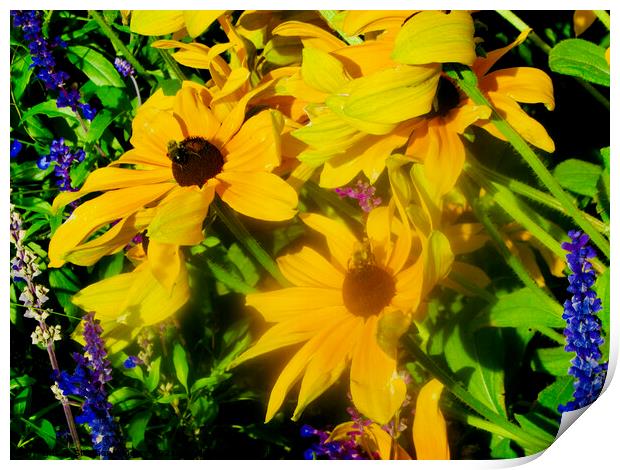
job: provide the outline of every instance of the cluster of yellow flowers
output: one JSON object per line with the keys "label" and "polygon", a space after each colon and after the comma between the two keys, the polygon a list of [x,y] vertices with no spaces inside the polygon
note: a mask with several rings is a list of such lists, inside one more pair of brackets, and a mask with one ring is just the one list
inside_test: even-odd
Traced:
{"label": "cluster of yellow flowers", "polygon": [[[517,103],[542,103],[550,110],[555,106],[550,78],[538,68],[519,67],[489,71],[503,55],[526,39],[527,31],[506,47],[477,58],[472,15],[463,11],[340,11],[327,19],[316,12],[276,12],[246,11],[233,23],[231,13],[223,11],[126,12],[132,32],[145,35],[173,34],[171,39],[154,41],[151,47],[177,50],[171,56],[182,65],[208,70],[211,79],[204,85],[185,80],[173,96],[158,90],[139,108],[133,122],[131,149],[107,166],[93,171],[79,191],[59,195],[54,202],[55,210],[92,193],[100,193],[80,204],[53,236],[49,247],[50,267],[60,267],[66,262],[87,266],[126,247],[136,235],[144,233],[149,240],[127,252],[136,269],[90,285],[75,296],[74,303],[100,318],[111,351],[123,349],[143,326],[155,324],[175,314],[191,296],[182,247],[196,245],[204,239],[203,222],[215,197],[240,214],[266,221],[284,221],[296,217],[326,239],[327,253],[308,246],[277,259],[277,266],[290,285],[277,290],[246,295],[246,305],[254,308],[272,325],[252,347],[235,360],[235,365],[285,346],[300,345],[278,377],[268,403],[266,421],[280,409],[292,385],[301,382],[294,420],[350,367],[350,393],[357,409],[378,424],[388,423],[406,399],[406,384],[397,367],[398,340],[414,320],[423,318],[426,295],[453,270],[482,286],[490,281],[480,268],[455,260],[455,256],[478,249],[487,241],[480,224],[456,222],[469,209],[456,185],[467,156],[462,134],[474,124],[500,139],[504,138],[489,119],[492,110],[469,100],[442,71],[442,63],[458,63],[471,67],[478,78],[479,88],[498,113],[531,144],[551,153],[555,146],[543,126],[526,114]],[[319,214],[298,212],[298,192],[311,177],[324,189],[344,186],[363,173],[372,185],[387,171],[392,199],[368,213],[361,238],[342,221]],[[212,46],[180,39],[198,36],[217,22],[229,40]],[[427,432],[445,435],[445,423],[438,409],[426,422]],[[447,444],[440,439],[436,455],[447,457]],[[433,385],[435,404],[440,391]],[[384,440],[379,427],[375,439]]]}

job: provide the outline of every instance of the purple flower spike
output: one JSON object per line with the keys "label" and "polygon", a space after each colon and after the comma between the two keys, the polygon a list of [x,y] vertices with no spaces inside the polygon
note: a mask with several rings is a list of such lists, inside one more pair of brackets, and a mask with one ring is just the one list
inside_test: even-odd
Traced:
{"label": "purple flower spike", "polygon": [[568,277],[570,285],[566,290],[574,295],[564,303],[564,312],[563,317],[568,324],[564,332],[567,343],[564,350],[577,354],[571,362],[569,373],[575,377],[573,400],[557,408],[561,412],[576,410],[592,403],[599,395],[605,380],[608,363],[598,364],[602,356],[599,347],[604,341],[601,337],[601,325],[596,313],[602,309],[601,300],[597,298],[592,288],[596,280],[596,274],[588,260],[596,256],[594,249],[588,245],[589,236],[579,231],[570,231],[568,234],[572,241],[561,244],[563,249],[569,251],[566,258],[572,274]]}

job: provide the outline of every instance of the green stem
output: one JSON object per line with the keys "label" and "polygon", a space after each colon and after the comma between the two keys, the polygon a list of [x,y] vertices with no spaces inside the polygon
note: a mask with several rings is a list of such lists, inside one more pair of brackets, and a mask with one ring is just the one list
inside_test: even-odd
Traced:
{"label": "green stem", "polygon": [[496,413],[489,408],[476,398],[459,383],[447,372],[442,369],[432,358],[422,351],[422,350],[411,337],[405,336],[405,344],[407,349],[415,358],[418,363],[432,374],[436,378],[443,383],[450,393],[481,416],[494,425],[503,429],[514,436],[514,440],[527,449],[543,449],[552,444],[534,436],[527,432],[517,425],[509,421],[504,417]]}
{"label": "green stem", "polygon": [[495,243],[495,246],[506,262],[525,286],[531,289],[531,291],[552,308],[560,314],[562,310],[560,305],[545,291],[539,287],[529,274],[519,259],[511,253],[509,249],[506,245],[499,231],[489,216],[486,209],[481,203],[479,198],[475,197],[473,191],[469,186],[466,179],[461,178],[461,183],[463,187],[465,195],[479,221],[484,225],[487,232]]}
{"label": "green stem", "polygon": [[609,31],[610,29],[610,17],[606,10],[594,10],[594,12],[597,17],[605,26]]}
{"label": "green stem", "polygon": [[487,106],[493,111],[490,120],[528,164],[540,180],[565,208],[567,212],[603,253],[609,260],[610,254],[610,247],[608,242],[581,213],[574,203],[529,145],[513,127],[499,115],[477,86],[477,79],[474,73],[467,67],[454,64],[446,68],[448,73],[462,90],[475,104]]}
{"label": "green stem", "polygon": [[138,73],[146,76],[147,72],[140,63],[124,44],[116,33],[101,14],[94,10],[89,10],[89,14],[97,23],[100,27],[102,31],[111,41],[116,51],[121,53],[130,63],[136,71]]}
{"label": "green stem", "polygon": [[[505,186],[515,193],[534,201],[568,216],[566,210],[559,201],[549,194],[539,190],[520,181],[506,176],[482,165],[470,157],[465,164],[466,169],[470,166],[478,173],[491,180]],[[582,211],[582,215],[591,222],[599,232],[607,236],[609,235],[609,226],[600,220]]]}
{"label": "green stem", "polygon": [[[496,10],[497,13],[505,19],[520,32],[522,32],[531,28],[510,10]],[[581,79],[577,78],[577,82],[608,110],[610,109],[610,105],[609,100],[605,97],[595,88],[590,84]],[[552,48],[532,30],[528,36],[531,41],[545,53],[549,54]],[[609,19],[610,16],[605,13]]]}
{"label": "green stem", "polygon": [[334,24],[334,19],[337,14],[336,10],[320,10],[319,12],[328,25],[342,37],[347,44],[352,45],[360,44],[364,41],[357,36],[348,36],[338,28]]}
{"label": "green stem", "polygon": [[174,58],[170,54],[167,50],[161,49],[157,49],[157,50],[167,66],[171,75],[172,76],[177,79],[183,81],[187,80],[185,75]]}
{"label": "green stem", "polygon": [[543,326],[537,326],[533,328],[542,334],[546,336],[550,339],[560,344],[565,344],[566,340],[565,336],[562,334],[549,327]]}
{"label": "green stem", "polygon": [[[509,189],[502,185],[490,181],[470,169],[465,172],[480,185],[506,213],[527,230],[552,252],[562,259],[566,253],[561,247],[560,242],[552,237],[549,232],[539,225],[541,218],[514,195]],[[534,220],[534,216],[540,220]]]}
{"label": "green stem", "polygon": [[266,269],[281,286],[286,287],[291,285],[281,273],[277,265],[269,254],[262,248],[258,242],[247,230],[238,218],[236,214],[224,203],[220,200],[216,198],[211,205],[214,209],[217,215],[224,223],[241,244],[249,251],[258,262]]}

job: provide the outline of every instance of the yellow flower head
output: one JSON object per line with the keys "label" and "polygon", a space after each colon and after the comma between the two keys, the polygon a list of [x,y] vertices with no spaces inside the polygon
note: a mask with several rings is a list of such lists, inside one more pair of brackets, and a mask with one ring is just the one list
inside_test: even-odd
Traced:
{"label": "yellow flower head", "polygon": [[[393,216],[393,206],[377,208],[370,212],[367,222],[367,239],[361,243],[343,223],[317,214],[305,214],[300,217],[306,225],[324,235],[331,255],[329,261],[307,245],[297,252],[277,259],[282,274],[295,286],[271,292],[251,294],[246,297],[246,304],[257,309],[268,322],[276,323],[247,351],[236,360],[236,364],[285,346],[304,343],[282,371],[272,391],[268,406],[266,420],[270,420],[281,406],[287,393],[294,383],[301,379],[301,387],[293,419],[297,419],[305,407],[335,382],[351,363],[350,382],[352,398],[359,411],[379,423],[387,423],[405,399],[406,385],[396,371],[396,352],[398,339],[410,324],[420,301],[423,278],[422,257],[419,253],[417,240],[406,226]],[[408,262],[411,251],[418,251],[414,264]]]}
{"label": "yellow flower head", "polygon": [[[173,98],[157,92],[139,111],[134,121],[131,142],[134,147],[109,166],[93,171],[79,192],[60,194],[54,202],[55,209],[94,191],[104,193],[80,205],[52,237],[49,248],[50,267],[60,267],[67,261],[77,264],[92,264],[102,256],[118,251],[138,233],[145,230],[151,241],[175,245],[195,245],[203,239],[202,225],[215,194],[238,212],[261,220],[278,221],[290,219],[296,214],[297,195],[293,188],[271,172],[280,162],[280,144],[279,137],[282,121],[276,111],[264,110],[245,121],[245,105],[260,88],[254,90],[235,103],[216,103],[209,89],[186,81]],[[119,222],[94,239],[88,239],[106,225]],[[134,169],[117,167],[126,164],[137,165]]]}

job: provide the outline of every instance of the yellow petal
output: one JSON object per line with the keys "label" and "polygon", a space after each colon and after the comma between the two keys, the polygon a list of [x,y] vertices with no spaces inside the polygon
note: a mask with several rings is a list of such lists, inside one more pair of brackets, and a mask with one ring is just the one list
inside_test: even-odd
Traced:
{"label": "yellow petal", "polygon": [[246,305],[252,307],[256,308],[267,322],[280,322],[295,318],[299,318],[307,316],[312,316],[314,312],[322,308],[333,307],[343,308],[343,304],[342,293],[340,289],[335,289],[308,287],[292,287],[269,292],[248,294],[246,297]]}
{"label": "yellow petal", "polygon": [[575,10],[573,17],[573,23],[575,36],[579,36],[587,29],[593,24],[596,19],[596,15],[593,10]]}
{"label": "yellow petal", "polygon": [[610,47],[608,47],[605,52],[605,58],[608,63],[609,66],[610,64]]}
{"label": "yellow petal", "polygon": [[447,435],[446,422],[439,408],[439,401],[443,387],[443,384],[436,379],[433,379],[421,388],[416,402],[414,423],[413,424],[413,440],[417,458],[419,460],[446,460],[450,459],[450,455]]}
{"label": "yellow petal", "polygon": [[162,161],[167,158],[167,153],[168,143],[172,140],[179,142],[188,136],[183,134],[182,129],[179,123],[170,113],[150,107],[143,110],[139,110],[132,123],[133,132],[130,142],[139,153],[143,155],[154,155],[156,159]]}
{"label": "yellow petal", "polygon": [[[454,261],[451,270],[451,274],[455,274],[481,289],[485,289],[490,284],[491,280],[483,270],[474,265],[462,262]],[[477,295],[477,293],[470,291],[457,282],[453,282],[450,278],[444,278],[441,284],[465,295]]]}
{"label": "yellow petal", "polygon": [[138,275],[138,273],[132,272],[112,276],[103,280],[90,285],[76,293],[71,299],[74,304],[85,311],[91,311],[95,312],[97,318],[103,320],[116,320],[122,313],[118,308],[125,303],[129,287]]}
{"label": "yellow petal", "polygon": [[453,224],[442,229],[442,231],[449,241],[453,254],[456,255],[473,252],[482,247],[489,238],[484,231],[483,225],[479,223],[463,223],[461,224]]}
{"label": "yellow petal", "polygon": [[357,341],[364,322],[363,318],[347,315],[345,321],[333,328],[329,335],[323,341],[321,347],[313,356],[306,367],[301,384],[297,405],[292,419],[297,420],[305,408],[333,384],[343,373],[350,360],[352,350]]}
{"label": "yellow petal", "polygon": [[[552,153],[555,149],[554,143],[544,127],[537,121],[532,118],[524,111],[520,107],[514,100],[502,94],[491,92],[487,94],[492,104],[500,115],[527,141],[533,145],[546,151]],[[505,138],[495,127],[492,123],[485,123],[483,122],[476,125],[478,125],[486,130],[496,137],[505,140]]]}
{"label": "yellow petal", "polygon": [[216,190],[222,199],[236,211],[243,214],[260,220],[275,221],[288,220],[295,216],[298,202],[298,196],[294,189],[283,180],[274,174],[265,172],[258,172],[224,171],[216,177],[225,185],[218,186]]}
{"label": "yellow petal", "polygon": [[60,193],[53,201],[52,209],[54,212],[75,200],[91,192],[102,191],[164,182],[172,178],[172,173],[170,169],[160,169],[143,171],[121,168],[106,167],[97,169],[90,174],[82,187],[79,191]]}
{"label": "yellow petal", "polygon": [[336,37],[323,29],[309,23],[298,21],[288,21],[278,25],[271,34],[286,37],[300,37],[304,47],[303,53],[310,48],[327,52],[344,47],[346,44]]}
{"label": "yellow petal", "polygon": [[238,132],[224,147],[226,162],[223,167],[223,171],[271,171],[280,164],[281,158],[280,133],[283,127],[282,115],[275,111],[266,110],[260,113],[246,121]]}
{"label": "yellow petal", "polygon": [[374,316],[367,319],[353,355],[351,368],[350,381],[352,400],[356,407],[361,413],[379,424],[386,424],[400,407],[406,397],[406,386],[402,378],[398,376],[396,369],[395,350],[387,353],[380,348],[376,339],[378,318]]}
{"label": "yellow petal", "polygon": [[356,78],[367,76],[384,69],[392,68],[399,65],[389,57],[393,48],[393,41],[366,41],[360,44],[346,47],[332,51],[331,55],[338,59],[344,65],[345,69],[351,77]]}
{"label": "yellow petal", "polygon": [[[429,111],[435,96],[439,75],[439,67],[435,65],[423,66],[400,66],[380,71],[368,77],[364,77],[351,81],[347,86],[346,90],[348,94],[343,110],[346,116],[366,121],[387,124],[395,124],[421,115]],[[336,107],[328,104],[334,111]]]}
{"label": "yellow petal", "polygon": [[183,28],[184,24],[184,16],[182,11],[146,10],[133,10],[131,15],[130,30],[136,33],[149,36],[158,35],[163,35],[175,32]]}
{"label": "yellow petal", "polygon": [[358,240],[343,222],[331,219],[318,214],[306,213],[300,215],[301,220],[312,229],[322,234],[325,238],[332,256],[344,273],[348,269],[348,263],[359,244]]}
{"label": "yellow petal", "polygon": [[168,292],[171,292],[175,284],[178,280],[179,274],[181,271],[181,265],[184,261],[178,245],[163,243],[151,239],[148,246],[147,254],[149,267],[153,276]]}
{"label": "yellow petal", "polygon": [[61,267],[65,262],[64,258],[65,254],[73,249],[90,235],[106,224],[127,217],[151,202],[159,198],[176,186],[172,183],[162,183],[157,184],[126,188],[110,191],[79,206],[64,224],[59,227],[51,238],[48,252],[50,259],[49,267]]}
{"label": "yellow petal", "polygon": [[372,31],[379,31],[387,29],[398,28],[405,22],[405,20],[416,12],[415,10],[352,10],[347,12],[343,22],[343,31],[346,35],[351,36],[357,35]]}
{"label": "yellow petal", "polygon": [[230,367],[234,367],[246,361],[274,350],[306,341],[313,337],[319,331],[325,328],[325,325],[335,321],[343,319],[350,316],[344,307],[319,309],[311,315],[296,317],[279,323],[273,326],[250,348],[234,360]]}
{"label": "yellow petal", "polygon": [[79,245],[65,254],[64,260],[73,264],[84,266],[90,266],[94,264],[104,256],[118,252],[131,242],[134,236],[144,230],[154,215],[152,210],[145,210],[125,218],[108,230],[108,231],[94,239]]}
{"label": "yellow petal", "polygon": [[480,77],[487,73],[490,68],[502,57],[513,48],[524,42],[532,29],[528,28],[521,32],[517,38],[512,43],[507,46],[488,52],[486,57],[478,57],[475,62],[472,68],[476,75]]}
{"label": "yellow petal", "polygon": [[123,154],[119,159],[109,164],[109,167],[118,166],[125,164],[130,164],[137,165],[136,169],[156,170],[167,169],[171,168],[171,162],[166,153],[159,153],[140,152],[134,149],[131,149]]}
{"label": "yellow petal", "polygon": [[174,104],[174,113],[179,116],[184,127],[183,132],[189,137],[201,137],[211,142],[221,124],[214,115],[210,108],[205,104],[199,92],[195,88],[184,87],[176,93]]}
{"label": "yellow petal", "polygon": [[543,103],[548,110],[553,110],[555,106],[553,91],[553,85],[549,76],[541,70],[529,67],[513,67],[515,68],[502,69],[491,73],[485,76],[479,81],[479,88],[485,92],[497,92],[508,96],[518,102],[525,103]]}
{"label": "yellow petal", "polygon": [[278,378],[271,392],[266,414],[265,422],[270,421],[281,406],[287,394],[291,387],[300,377],[308,363],[316,352],[321,348],[325,339],[336,325],[337,321],[326,322],[324,328],[304,345],[292,358],[287,364]]}
{"label": "yellow petal", "polygon": [[278,266],[284,277],[297,286],[302,287],[324,287],[336,289],[341,289],[344,278],[343,273],[330,264],[326,259],[314,250],[308,247],[304,246],[301,250],[292,254],[282,256],[277,259]]}
{"label": "yellow petal", "polygon": [[302,54],[302,65],[301,72],[304,82],[308,85],[316,89],[325,93],[334,93],[351,79],[346,72],[342,63],[331,55],[318,49],[304,48]]}
{"label": "yellow petal", "polygon": [[157,40],[152,43],[150,47],[167,49],[170,48],[178,48],[179,50],[171,55],[179,63],[188,67],[203,69],[210,69],[213,61],[218,61],[218,56],[234,46],[230,43],[221,43],[210,47],[197,43],[184,43],[179,41],[169,40]]}
{"label": "yellow petal", "polygon": [[159,203],[155,215],[148,228],[148,236],[152,240],[164,243],[182,245],[194,245],[200,243],[204,238],[202,231],[202,225],[207,214],[209,206],[214,196],[214,190],[212,186],[205,185],[200,191],[197,187],[178,187]]}
{"label": "yellow petal", "polygon": [[394,50],[392,58],[399,62],[409,64],[418,64],[456,62],[472,66],[476,57],[474,39],[474,26],[472,17],[468,12],[453,10],[448,14],[437,11],[423,11],[415,15],[403,25],[396,38]]}
{"label": "yellow petal", "polygon": [[218,17],[224,14],[225,10],[220,11],[218,10],[200,10],[196,11],[192,10],[185,10],[183,14],[185,26],[190,36],[196,37],[202,34],[212,23],[216,21]]}
{"label": "yellow petal", "polygon": [[415,313],[420,303],[424,277],[424,266],[422,256],[420,256],[413,265],[396,274],[396,294],[391,302],[392,306],[406,312],[411,312]]}
{"label": "yellow petal", "polygon": [[449,274],[454,259],[454,255],[451,250],[450,244],[447,238],[442,232],[435,230],[430,235],[425,252],[423,295],[424,297],[434,287],[436,283],[440,281]]}

